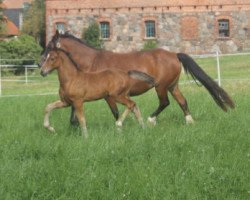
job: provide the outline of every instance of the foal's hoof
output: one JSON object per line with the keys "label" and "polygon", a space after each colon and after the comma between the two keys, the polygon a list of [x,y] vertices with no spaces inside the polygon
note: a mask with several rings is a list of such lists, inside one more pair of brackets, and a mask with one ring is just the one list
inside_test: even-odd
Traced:
{"label": "foal's hoof", "polygon": [[156,117],[148,117],[148,119],[147,120],[150,125],[155,126],[156,124]]}
{"label": "foal's hoof", "polygon": [[53,127],[49,126],[50,127],[44,127],[47,129],[52,133],[55,133],[55,129]]}
{"label": "foal's hoof", "polygon": [[185,115],[186,123],[187,124],[194,124],[194,121],[191,115],[187,115],[186,117]]}

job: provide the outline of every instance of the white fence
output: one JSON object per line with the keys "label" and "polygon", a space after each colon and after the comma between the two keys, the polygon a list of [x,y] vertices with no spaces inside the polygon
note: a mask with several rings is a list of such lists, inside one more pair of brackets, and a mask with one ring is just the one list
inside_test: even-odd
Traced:
{"label": "white fence", "polygon": [[[59,82],[56,80],[46,79],[42,79],[39,73],[38,66],[36,65],[23,65],[5,64],[1,64],[2,63],[6,63],[6,59],[0,59],[0,93],[0,97],[17,96],[20,94],[3,94],[3,83],[10,82],[18,82],[23,83],[27,85],[34,83],[39,84],[44,82],[45,81],[50,83],[55,82]],[[217,50],[217,52],[213,54],[199,55],[192,55],[192,57],[196,59],[197,58],[201,59],[204,58],[211,58],[211,57],[215,58],[214,69],[216,72],[217,76],[216,80],[220,86],[221,84],[221,65],[220,58],[226,56],[246,55],[250,55],[250,53],[227,54],[220,54]],[[9,71],[13,71],[15,69],[23,69],[24,71],[21,76],[19,75],[18,74],[18,79],[16,78],[12,78],[9,76],[4,75],[3,72]],[[39,95],[56,93],[58,91],[54,89],[53,91],[48,91],[44,92],[44,91],[39,92]],[[31,73],[32,70],[36,70],[36,73],[34,74]],[[26,93],[21,95],[32,95],[34,94],[30,94]],[[15,63],[18,60],[14,60]],[[17,77],[13,75],[12,75],[12,77]],[[249,74],[249,78],[250,80],[250,76]],[[12,74],[14,73],[9,73]]]}

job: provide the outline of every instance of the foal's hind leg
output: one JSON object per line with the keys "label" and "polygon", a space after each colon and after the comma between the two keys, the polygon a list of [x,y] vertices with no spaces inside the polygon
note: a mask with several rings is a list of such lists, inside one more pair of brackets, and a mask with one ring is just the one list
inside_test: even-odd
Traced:
{"label": "foal's hind leg", "polygon": [[123,122],[129,113],[129,112],[133,111],[138,121],[143,128],[144,126],[140,111],[136,105],[136,103],[129,98],[125,96],[120,96],[116,98],[116,101],[126,106],[127,108],[125,110],[116,122],[116,125],[119,127],[121,127]]}
{"label": "foal's hind leg", "polygon": [[151,114],[149,118],[148,116],[148,122],[154,125],[156,125],[156,117],[170,104],[167,94],[167,89],[164,87],[159,86],[155,88],[159,99],[159,105],[156,111]]}
{"label": "foal's hind leg", "polygon": [[178,103],[183,111],[183,112],[185,116],[186,123],[189,124],[194,123],[194,121],[190,113],[186,99],[184,97],[180,91],[178,87],[178,85],[177,85],[173,87],[171,91],[170,91],[174,98]]}
{"label": "foal's hind leg", "polygon": [[145,128],[143,120],[139,107],[136,105],[133,110],[134,113],[138,121],[142,128]]}

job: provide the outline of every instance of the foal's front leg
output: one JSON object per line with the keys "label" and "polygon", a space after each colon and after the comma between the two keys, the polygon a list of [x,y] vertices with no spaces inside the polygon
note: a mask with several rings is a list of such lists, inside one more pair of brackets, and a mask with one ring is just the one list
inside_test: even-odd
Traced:
{"label": "foal's front leg", "polygon": [[50,127],[49,116],[52,110],[59,108],[67,107],[69,105],[65,102],[61,102],[63,101],[59,100],[57,101],[56,101],[47,105],[45,109],[44,123],[44,127],[50,131],[53,132],[55,132],[55,130],[51,125]]}
{"label": "foal's front leg", "polygon": [[83,110],[82,101],[76,101],[78,102],[74,102],[75,112],[76,115],[79,122],[80,126],[82,130],[82,134],[85,139],[86,137],[87,139],[88,135],[86,124],[86,123]]}

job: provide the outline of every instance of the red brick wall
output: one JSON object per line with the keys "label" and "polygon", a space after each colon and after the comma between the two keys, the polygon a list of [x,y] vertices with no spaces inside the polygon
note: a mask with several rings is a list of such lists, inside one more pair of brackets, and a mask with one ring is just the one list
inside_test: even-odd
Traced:
{"label": "red brick wall", "polygon": [[[153,19],[156,23],[156,38],[163,46],[180,48],[175,50],[189,49],[180,45],[193,46],[197,44],[191,51],[194,52],[201,52],[209,49],[205,45],[201,46],[200,43],[210,45],[210,48],[217,45],[224,45],[224,41],[218,41],[218,32],[217,21],[220,17],[229,18],[231,29],[236,31],[231,35],[239,38],[226,38],[232,39],[232,43],[239,43],[244,44],[244,36],[241,29],[244,29],[249,36],[250,34],[250,27],[247,25],[250,24],[250,0],[188,0],[184,1],[180,0],[92,0],[46,0],[46,12],[47,42],[54,32],[54,24],[60,21],[64,21],[75,35],[80,37],[82,28],[88,26],[89,20],[101,21],[103,18],[110,22],[112,27],[110,40],[106,41],[105,44],[108,49],[113,49],[113,47],[119,45],[128,49],[137,49],[143,46],[145,32],[143,28],[145,19]],[[127,23],[123,26],[117,22],[122,16]],[[138,25],[142,27],[135,31],[134,27]],[[137,20],[137,24],[127,20]],[[245,15],[239,18],[237,13]],[[175,19],[169,22],[169,18]],[[208,21],[209,26],[205,26]],[[247,12],[249,15],[246,20]],[[174,37],[172,33],[176,33]],[[177,40],[178,44],[174,44]]]}

